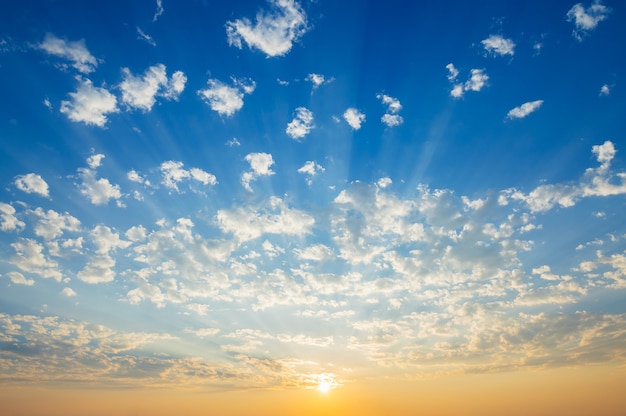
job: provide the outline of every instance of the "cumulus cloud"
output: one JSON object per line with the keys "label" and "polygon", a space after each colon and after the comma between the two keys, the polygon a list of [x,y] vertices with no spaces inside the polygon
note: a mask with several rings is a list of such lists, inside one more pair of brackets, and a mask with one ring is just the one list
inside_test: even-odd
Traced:
{"label": "cumulus cloud", "polygon": [[26,278],[23,274],[18,272],[13,271],[7,273],[7,276],[11,281],[14,284],[30,286],[34,285],[35,281],[31,279]]}
{"label": "cumulus cloud", "polygon": [[207,81],[208,87],[197,91],[204,102],[209,105],[211,109],[219,113],[220,115],[230,117],[244,106],[243,98],[245,94],[250,94],[255,90],[256,86],[255,82],[250,79],[240,79],[232,78],[233,86],[227,85],[216,79],[210,79]]}
{"label": "cumulus cloud", "polygon": [[375,96],[385,105],[387,105],[387,109],[386,113],[381,117],[381,121],[389,127],[397,126],[403,123],[403,118],[398,114],[402,107],[401,103],[398,99],[385,94],[380,93]]}
{"label": "cumulus cloud", "polygon": [[93,72],[98,65],[98,60],[90,53],[86,47],[84,39],[77,41],[69,41],[59,38],[52,34],[46,34],[45,38],[38,46],[38,48],[53,56],[65,59],[71,62],[73,67],[80,72],[86,74]]}
{"label": "cumulus cloud", "polygon": [[501,55],[499,56],[509,55],[513,56],[514,54],[515,43],[510,39],[505,38],[500,35],[490,35],[489,37],[481,41],[486,51],[495,55]]}
{"label": "cumulus cloud", "polygon": [[227,38],[229,45],[242,49],[242,41],[246,43],[250,49],[259,49],[269,57],[282,56],[288,53],[291,49],[293,44],[308,30],[307,26],[306,15],[299,3],[293,0],[269,0],[270,11],[260,11],[256,17],[255,25],[247,18],[238,19],[227,22],[226,27]]}
{"label": "cumulus cloud", "polygon": [[130,108],[135,108],[145,111],[150,111],[155,102],[157,96],[163,97],[169,100],[177,100],[180,95],[184,90],[187,79],[185,75],[182,71],[177,71],[168,79],[165,65],[161,64],[157,64],[148,68],[142,77],[133,75],[128,68],[123,68],[122,71],[124,79],[119,86],[122,92],[122,96],[121,101]]}
{"label": "cumulus cloud", "polygon": [[606,96],[610,95],[611,90],[610,89],[609,85],[605,84],[601,87],[599,94],[601,96]]}
{"label": "cumulus cloud", "polygon": [[76,92],[69,93],[71,100],[65,100],[61,102],[60,112],[66,114],[71,121],[78,122],[82,122],[88,125],[94,125],[100,127],[104,127],[107,121],[107,114],[118,112],[117,101],[116,97],[103,87],[94,87],[90,79],[80,80],[80,84]]}
{"label": "cumulus cloud", "polygon": [[68,297],[75,297],[77,296],[76,292],[72,289],[68,287],[66,287],[59,293],[62,295]]}
{"label": "cumulus cloud", "polygon": [[188,170],[183,168],[184,164],[179,161],[165,161],[160,166],[160,170],[163,176],[162,182],[167,188],[179,191],[178,184],[184,180],[189,179],[199,182],[204,185],[210,185],[212,186],[218,184],[217,179],[214,175],[203,170],[195,167]]}
{"label": "cumulus cloud", "polygon": [[8,204],[0,202],[0,230],[5,231],[13,231],[25,228],[25,223],[17,218],[15,215],[16,211],[14,207]]}
{"label": "cumulus cloud", "polygon": [[108,203],[111,199],[116,200],[118,206],[123,206],[121,200],[122,194],[119,185],[112,185],[109,180],[105,178],[97,178],[97,173],[95,169],[100,166],[101,162],[105,155],[100,154],[96,154],[89,157],[87,161],[89,168],[78,168],[78,175],[81,180],[78,186],[81,193],[89,199],[92,204],[97,205],[103,205]]}
{"label": "cumulus cloud", "polygon": [[543,103],[543,100],[535,100],[537,101],[527,102],[521,105],[510,110],[507,114],[507,118],[511,119],[515,119],[527,117],[527,116],[540,108]]}
{"label": "cumulus cloud", "polygon": [[359,130],[363,122],[365,122],[366,116],[365,114],[361,113],[358,109],[354,108],[349,108],[344,112],[343,117],[348,124],[355,130]]}
{"label": "cumulus cloud", "polygon": [[249,163],[252,170],[244,172],[241,177],[241,182],[245,189],[251,192],[253,191],[249,183],[261,176],[269,176],[275,173],[270,168],[274,163],[272,155],[267,153],[251,153],[245,156],[245,160]]}
{"label": "cumulus cloud", "polygon": [[489,79],[489,77],[484,71],[484,69],[471,69],[469,79],[464,83],[458,83],[456,82],[459,72],[452,63],[445,65],[449,72],[448,79],[453,85],[450,95],[455,98],[461,98],[466,91],[479,91],[486,86]]}
{"label": "cumulus cloud", "polygon": [[295,115],[293,120],[287,125],[286,132],[288,136],[295,140],[301,139],[307,135],[314,127],[313,123],[314,119],[313,113],[308,109],[304,107],[298,107],[295,111]]}
{"label": "cumulus cloud", "polygon": [[34,193],[44,197],[49,197],[49,192],[48,185],[44,179],[40,175],[33,173],[29,173],[25,175],[21,175],[17,176],[14,182],[15,186],[20,190],[27,193]]}
{"label": "cumulus cloud", "polygon": [[566,17],[567,21],[574,23],[575,27],[572,33],[575,38],[580,41],[591,31],[595,29],[600,22],[608,18],[609,14],[611,13],[611,9],[603,5],[600,0],[595,0],[590,6],[586,7],[581,3],[576,4],[567,12]]}
{"label": "cumulus cloud", "polygon": [[29,211],[29,213],[35,216],[37,220],[34,230],[36,235],[45,239],[46,240],[52,240],[62,235],[65,231],[74,232],[80,231],[80,221],[68,213],[59,213],[51,209],[45,211],[39,207],[34,210]]}
{"label": "cumulus cloud", "polygon": [[322,85],[332,82],[335,78],[326,79],[324,75],[321,74],[311,73],[304,79],[307,81],[311,82],[313,85],[313,90],[315,90]]}
{"label": "cumulus cloud", "polygon": [[307,161],[304,165],[297,170],[297,172],[303,174],[307,175],[306,183],[310,186],[312,183],[313,177],[320,173],[325,171],[325,168],[314,161]]}

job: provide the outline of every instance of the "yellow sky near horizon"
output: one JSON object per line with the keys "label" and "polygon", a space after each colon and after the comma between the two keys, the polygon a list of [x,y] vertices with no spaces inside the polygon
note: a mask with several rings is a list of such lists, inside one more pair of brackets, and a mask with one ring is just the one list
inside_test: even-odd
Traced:
{"label": "yellow sky near horizon", "polygon": [[626,385],[626,368],[613,365],[601,365],[572,368],[458,376],[416,381],[382,379],[348,383],[325,394],[312,389],[260,390],[215,392],[162,389],[112,389],[28,386],[24,385],[4,385],[0,391],[3,415],[20,416],[76,416],[80,415],[159,416],[179,415],[184,416],[207,415],[234,416],[274,416],[291,415],[306,416],[325,415],[329,416],[426,415],[544,415],[566,414],[571,416],[596,415],[623,415],[626,408],[626,397],[623,393]]}

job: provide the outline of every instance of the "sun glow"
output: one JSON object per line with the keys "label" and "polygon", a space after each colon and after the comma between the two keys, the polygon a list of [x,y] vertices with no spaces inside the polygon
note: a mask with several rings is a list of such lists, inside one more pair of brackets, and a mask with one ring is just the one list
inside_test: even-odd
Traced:
{"label": "sun glow", "polygon": [[326,374],[321,374],[315,377],[315,381],[316,385],[315,388],[319,393],[325,394],[336,388],[340,386],[340,383],[335,379],[335,375],[330,373],[324,373]]}

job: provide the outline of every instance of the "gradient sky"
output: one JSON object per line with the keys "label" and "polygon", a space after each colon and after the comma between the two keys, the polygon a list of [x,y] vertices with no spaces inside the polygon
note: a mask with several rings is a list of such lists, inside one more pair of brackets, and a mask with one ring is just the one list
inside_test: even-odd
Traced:
{"label": "gradient sky", "polygon": [[[3,3],[0,14],[0,372],[1,397],[14,414],[84,414],[89,405],[106,414],[206,414],[206,401],[213,403],[215,414],[382,414],[389,408],[396,414],[477,412],[499,414],[542,410],[592,413],[617,414],[626,404],[618,389],[626,380],[626,92],[626,9],[621,2],[525,1],[331,1],[327,0],[167,1],[24,1]],[[164,396],[187,407],[163,407]]]}

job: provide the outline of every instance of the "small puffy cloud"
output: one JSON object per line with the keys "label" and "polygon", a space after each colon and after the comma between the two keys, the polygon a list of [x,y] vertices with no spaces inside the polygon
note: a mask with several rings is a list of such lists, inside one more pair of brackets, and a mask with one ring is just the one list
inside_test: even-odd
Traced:
{"label": "small puffy cloud", "polygon": [[490,35],[489,37],[481,41],[486,51],[495,55],[501,55],[499,56],[509,55],[513,56],[514,54],[515,43],[510,39],[505,38],[499,35]]}
{"label": "small puffy cloud", "polygon": [[165,65],[161,64],[157,64],[148,68],[142,77],[133,75],[127,67],[122,69],[124,80],[119,86],[122,92],[122,102],[130,108],[136,108],[145,111],[150,111],[156,101],[156,97],[160,96],[170,100],[177,100],[184,89],[187,79],[183,72],[177,71],[168,79]]}
{"label": "small puffy cloud", "polygon": [[34,228],[35,234],[40,237],[42,237],[46,240],[51,240],[60,236],[66,231],[75,232],[80,231],[80,222],[78,219],[67,213],[61,214],[51,209],[46,212],[41,208],[39,207],[34,210],[28,212],[32,214],[37,218],[37,222]]}
{"label": "small puffy cloud", "polygon": [[313,123],[314,119],[313,113],[308,109],[304,107],[298,107],[295,111],[296,113],[294,119],[287,125],[286,132],[292,139],[296,140],[301,139],[309,133],[314,127]]}
{"label": "small puffy cloud", "polygon": [[403,117],[397,114],[387,114],[389,113],[385,114],[381,117],[381,121],[389,127],[394,127],[402,124],[404,120],[403,121]]}
{"label": "small puffy cloud", "polygon": [[306,181],[309,186],[312,184],[312,178],[318,174],[325,171],[325,168],[314,161],[308,161],[296,171],[299,173],[308,175]]}
{"label": "small puffy cloud", "polygon": [[609,85],[605,84],[601,87],[599,94],[601,96],[606,96],[610,95],[610,89]]}
{"label": "small puffy cloud", "polygon": [[60,112],[67,115],[70,120],[76,122],[82,122],[88,125],[94,125],[103,128],[108,120],[106,114],[118,112],[117,101],[116,97],[106,89],[101,87],[94,87],[89,79],[82,80],[76,92],[69,93],[71,100],[63,100],[61,103]]}
{"label": "small puffy cloud", "polygon": [[14,284],[30,286],[34,285],[34,281],[35,280],[26,278],[24,275],[18,272],[13,271],[7,273],[7,276],[11,281]]}
{"label": "small puffy cloud", "polygon": [[48,185],[45,181],[39,174],[30,173],[29,174],[17,176],[14,182],[15,186],[20,190],[27,193],[34,193],[44,197],[49,197],[49,192]]}
{"label": "small puffy cloud", "polygon": [[380,178],[377,182],[377,186],[380,188],[385,188],[392,184],[392,182],[391,178],[387,177],[382,177],[384,178]]}
{"label": "small puffy cloud", "polygon": [[168,188],[178,191],[178,184],[184,180],[191,179],[201,183],[204,185],[215,185],[218,183],[215,175],[209,173],[199,168],[192,168],[189,170],[183,168],[183,163],[179,161],[167,161],[162,163],[160,167],[163,177],[162,183]]}
{"label": "small puffy cloud", "polygon": [[359,130],[361,127],[361,123],[365,122],[366,116],[355,108],[349,108],[344,112],[343,117],[348,124],[355,130]]}
{"label": "small puffy cloud", "polygon": [[0,230],[5,231],[12,231],[25,228],[25,223],[17,218],[15,215],[16,211],[14,207],[8,204],[0,202]]}
{"label": "small puffy cloud", "polygon": [[594,145],[592,148],[592,153],[596,155],[597,161],[601,163],[603,168],[607,168],[617,152],[614,145],[611,141],[606,141],[601,145]]}
{"label": "small puffy cloud", "polygon": [[72,289],[68,287],[66,287],[59,293],[62,295],[68,297],[73,297],[77,296],[76,292]]}
{"label": "small puffy cloud", "polygon": [[605,6],[599,0],[595,0],[587,9],[581,2],[576,4],[567,12],[566,17],[567,21],[574,23],[575,27],[572,34],[577,40],[582,41],[583,37],[596,28],[599,23],[607,18],[611,12],[611,9]]}
{"label": "small puffy cloud", "polygon": [[389,127],[397,126],[403,123],[403,118],[398,114],[402,107],[401,103],[398,99],[385,94],[380,93],[375,96],[382,101],[382,103],[388,106],[386,114],[381,117],[381,121]]}
{"label": "small puffy cloud", "polygon": [[250,186],[250,182],[261,176],[269,176],[275,173],[270,168],[274,163],[272,155],[267,153],[251,153],[245,156],[245,160],[249,163],[252,170],[242,173],[241,180],[242,184],[248,191],[252,192],[252,188]]}
{"label": "small puffy cloud", "polygon": [[244,103],[243,100],[244,94],[251,94],[256,87],[255,82],[249,79],[238,79],[232,78],[234,86],[229,86],[216,79],[210,79],[207,81],[208,87],[197,91],[203,101],[211,107],[211,109],[219,113],[220,115],[229,117],[242,108]]}
{"label": "small puffy cloud", "polygon": [[533,112],[539,109],[543,103],[543,100],[535,100],[537,101],[527,102],[521,105],[510,110],[507,114],[507,119],[514,119],[523,118],[527,116]]}
{"label": "small puffy cloud", "polygon": [[71,61],[74,68],[80,72],[86,74],[93,72],[98,65],[98,61],[86,48],[84,39],[77,41],[68,41],[59,38],[52,34],[46,34],[45,39],[38,45],[38,48],[51,55]]}
{"label": "small puffy cloud", "polygon": [[227,22],[226,27],[227,38],[229,45],[242,49],[242,40],[252,49],[258,49],[270,57],[285,55],[291,50],[293,43],[301,37],[307,30],[306,15],[300,4],[292,0],[269,0],[270,6],[270,11],[262,11],[257,14],[255,25],[247,17]]}
{"label": "small puffy cloud", "polygon": [[451,63],[450,63],[446,65],[446,70],[447,68],[449,72],[448,79],[449,81],[454,82],[457,78],[459,74],[459,72],[457,68]]}
{"label": "small puffy cloud", "polygon": [[100,256],[95,256],[91,258],[85,267],[77,273],[77,277],[81,280],[87,283],[92,284],[107,283],[113,281],[116,275],[113,268],[117,262],[108,255],[102,255]]}
{"label": "small puffy cloud", "polygon": [[229,147],[237,147],[241,146],[241,143],[236,139],[238,138],[232,138],[232,139],[227,141],[225,144]]}
{"label": "small puffy cloud", "polygon": [[122,195],[119,185],[112,185],[107,178],[97,178],[95,169],[100,166],[101,162],[105,155],[100,154],[96,154],[89,157],[87,161],[89,168],[79,168],[78,173],[81,180],[79,187],[80,192],[90,200],[93,205],[103,205],[108,203],[112,199],[116,200],[118,206],[122,206],[120,199]]}
{"label": "small puffy cloud", "polygon": [[464,83],[454,83],[456,81],[459,72],[452,63],[445,66],[448,69],[449,73],[448,77],[449,81],[453,83],[453,87],[450,93],[451,96],[455,98],[461,98],[466,91],[479,91],[486,86],[489,78],[483,69],[471,69],[469,79]]}
{"label": "small puffy cloud", "polygon": [[313,85],[313,90],[317,89],[320,86],[331,82],[335,79],[333,78],[327,80],[324,75],[321,74],[311,73],[305,78],[306,81],[310,81]]}

